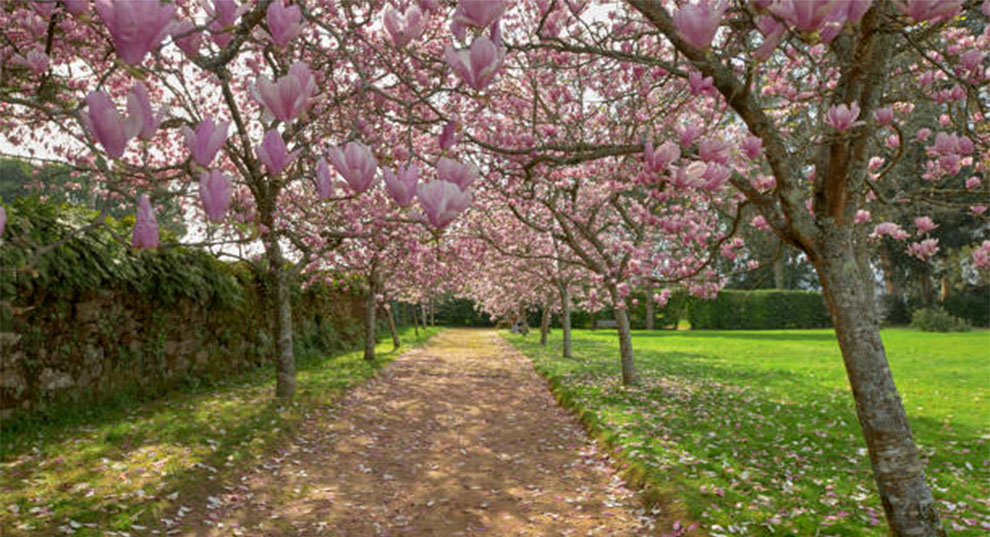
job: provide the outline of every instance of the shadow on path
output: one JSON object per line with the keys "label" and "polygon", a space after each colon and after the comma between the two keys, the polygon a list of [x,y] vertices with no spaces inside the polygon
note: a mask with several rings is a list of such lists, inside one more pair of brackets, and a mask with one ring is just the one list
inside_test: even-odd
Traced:
{"label": "shadow on path", "polygon": [[596,451],[575,419],[557,405],[526,357],[500,344],[493,330],[448,330],[433,338],[426,346],[406,353],[372,381],[345,396],[337,407],[310,419],[282,454],[254,469],[246,469],[240,482],[227,484],[227,493],[211,500],[197,514],[201,522],[184,533],[190,536],[222,535],[433,536],[489,535],[496,536],[638,536],[651,534],[634,494],[624,486],[605,455]]}

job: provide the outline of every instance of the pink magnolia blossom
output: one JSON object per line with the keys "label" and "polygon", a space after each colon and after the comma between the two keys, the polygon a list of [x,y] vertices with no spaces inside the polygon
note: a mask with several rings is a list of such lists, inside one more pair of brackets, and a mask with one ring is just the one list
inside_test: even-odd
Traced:
{"label": "pink magnolia blossom", "polygon": [[445,48],[445,58],[455,75],[471,88],[480,91],[491,83],[504,59],[505,52],[486,37],[480,36],[473,41],[469,50],[456,50],[451,47]]}
{"label": "pink magnolia blossom", "polygon": [[148,96],[147,89],[142,82],[139,81],[134,83],[128,98],[127,108],[129,117],[134,119],[138,124],[140,129],[137,133],[138,137],[144,140],[150,140],[154,135],[162,121],[163,115],[161,111],[156,112],[151,107],[150,100]]}
{"label": "pink magnolia blossom", "polygon": [[47,71],[49,64],[49,58],[42,47],[39,46],[32,49],[24,55],[17,55],[12,59],[12,63],[26,67],[39,77]]}
{"label": "pink magnolia blossom", "polygon": [[729,163],[730,153],[730,145],[722,140],[715,138],[704,138],[698,144],[699,157],[706,162],[715,162],[723,165]]}
{"label": "pink magnolia blossom", "polygon": [[896,240],[902,240],[908,237],[910,235],[897,224],[892,222],[884,222],[875,226],[874,230],[870,237],[875,239],[886,235]]}
{"label": "pink magnolia blossom", "polygon": [[198,56],[202,41],[203,35],[201,31],[197,30],[194,22],[190,20],[183,20],[175,25],[172,33],[172,37],[175,44],[185,53],[187,57],[194,58]]}
{"label": "pink magnolia blossom", "polygon": [[170,34],[172,21],[176,8],[175,4],[163,4],[156,0],[96,0],[96,8],[99,16],[110,32],[117,53],[121,60],[130,65],[139,65],[149,52],[158,47],[162,40]]}
{"label": "pink magnolia blossom", "polygon": [[0,236],[2,236],[4,231],[7,219],[6,209],[2,206],[0,206]]}
{"label": "pink magnolia blossom", "polygon": [[957,152],[957,138],[955,134],[951,134],[944,132],[938,132],[935,138],[934,145],[930,147],[931,151],[936,154],[949,154]]}
{"label": "pink magnolia blossom", "polygon": [[965,184],[966,188],[971,190],[977,188],[981,185],[981,181],[979,177],[973,176],[966,180]]}
{"label": "pink magnolia blossom", "polygon": [[704,186],[708,191],[715,191],[723,187],[731,176],[731,168],[717,162],[709,162],[702,177],[706,180]]}
{"label": "pink magnolia blossom", "polygon": [[239,6],[235,0],[213,0],[212,7],[207,6],[207,10],[211,17],[211,21],[208,26],[212,39],[219,47],[224,48],[228,46],[233,37],[230,31],[235,25],[237,20],[240,16],[248,11],[250,7],[246,5]]}
{"label": "pink magnolia blossom", "polygon": [[325,200],[333,197],[333,180],[326,159],[321,157],[317,163],[315,171],[315,179],[317,194],[320,199]]}
{"label": "pink magnolia blossom", "polygon": [[347,143],[343,148],[332,148],[329,152],[329,157],[332,164],[337,171],[344,179],[353,192],[360,193],[368,191],[376,182],[377,161],[369,149],[361,143],[352,141]]}
{"label": "pink magnolia blossom", "polygon": [[231,183],[225,174],[221,170],[214,169],[208,172],[202,172],[199,183],[200,189],[200,197],[208,219],[213,222],[221,222],[230,206],[232,201],[231,196]]}
{"label": "pink magnolia blossom", "polygon": [[121,158],[126,148],[127,142],[137,134],[141,126],[138,118],[130,118],[126,119],[117,111],[109,97],[105,92],[97,90],[88,94],[86,98],[88,110],[87,123],[89,130],[106,151],[110,157],[117,159]]}
{"label": "pink magnolia blossom", "polygon": [[859,209],[856,213],[854,219],[854,224],[861,224],[865,223],[869,221],[871,217],[870,211]]}
{"label": "pink magnolia blossom", "polygon": [[472,164],[468,163],[462,163],[445,157],[440,159],[437,165],[437,170],[438,178],[443,181],[455,184],[463,190],[467,189],[478,179],[479,173],[478,169]]}
{"label": "pink magnolia blossom", "polygon": [[771,231],[772,229],[766,219],[763,215],[757,215],[753,217],[750,223],[751,227],[764,231]]}
{"label": "pink magnolia blossom", "polygon": [[703,126],[693,123],[692,123],[687,125],[675,127],[675,131],[678,135],[681,147],[688,147],[700,136],[703,131]]}
{"label": "pink magnolia blossom", "polygon": [[881,108],[874,111],[874,117],[878,124],[883,125],[888,125],[892,122],[894,117],[894,113],[892,108],[888,106],[888,107]]}
{"label": "pink magnolia blossom", "polygon": [[931,133],[931,129],[927,128],[928,127],[924,127],[917,130],[915,139],[920,142],[927,140]]}
{"label": "pink magnolia blossom", "polygon": [[436,228],[442,228],[446,226],[471,204],[471,196],[469,191],[462,190],[458,185],[440,180],[421,183],[417,186],[417,197],[429,223]]}
{"label": "pink magnolia blossom", "polygon": [[62,0],[62,3],[65,7],[66,11],[72,15],[76,16],[81,14],[88,10],[89,6],[89,0]]}
{"label": "pink magnolia blossom", "polygon": [[442,151],[447,151],[456,143],[457,139],[456,133],[457,127],[456,121],[450,120],[444,126],[438,139],[439,145]]}
{"label": "pink magnolia blossom", "polygon": [[828,19],[833,10],[842,8],[836,0],[780,0],[769,8],[772,12],[798,30],[805,33],[811,33],[820,30]]}
{"label": "pink magnolia blossom", "polygon": [[289,153],[280,133],[274,129],[270,129],[264,136],[262,143],[254,149],[258,157],[271,173],[277,174],[284,170],[296,157],[302,149],[298,149]]}
{"label": "pink magnolia blossom", "polygon": [[976,206],[971,206],[970,209],[971,213],[975,215],[975,216],[979,216],[983,214],[987,210],[987,206],[983,205],[974,205]]}
{"label": "pink magnolia blossom", "polygon": [[908,254],[917,258],[922,261],[927,261],[939,251],[939,239],[935,238],[928,238],[930,239],[925,239],[920,242],[914,242],[909,245],[907,249]]}
{"label": "pink magnolia blossom", "polygon": [[654,294],[652,298],[656,304],[662,307],[666,306],[671,296],[672,291],[668,289],[663,289],[658,293]]}
{"label": "pink magnolia blossom", "polygon": [[973,142],[969,137],[964,135],[960,136],[952,135],[955,136],[956,150],[959,154],[966,155],[971,154],[975,150],[975,146]]}
{"label": "pink magnolia blossom", "polygon": [[755,20],[755,24],[757,28],[764,36],[763,42],[758,49],[753,52],[753,56],[757,59],[765,60],[770,56],[787,32],[787,27],[772,16],[768,15],[760,15]]}
{"label": "pink magnolia blossom", "polygon": [[401,13],[396,9],[390,6],[386,11],[384,17],[384,24],[392,39],[396,46],[401,47],[405,46],[422,35],[426,28],[427,20],[420,9],[415,5],[411,5],[406,9],[405,13]]}
{"label": "pink magnolia blossom", "polygon": [[984,56],[984,55],[979,49],[971,49],[959,56],[960,65],[968,71],[976,71],[981,66]]}
{"label": "pink magnolia blossom", "polygon": [[157,248],[159,241],[159,232],[156,218],[148,197],[145,193],[139,199],[135,224],[132,233],[132,247],[140,249],[152,249]]}
{"label": "pink magnolia blossom", "polygon": [[285,122],[291,121],[307,110],[310,104],[309,99],[318,90],[313,76],[307,64],[300,62],[295,62],[290,68],[288,74],[278,79],[274,83],[264,76],[260,77],[257,86],[257,98],[276,119]]}
{"label": "pink magnolia blossom", "polygon": [[418,180],[418,167],[413,164],[399,167],[394,174],[390,169],[383,169],[385,187],[387,192],[400,207],[407,207],[411,205],[416,195]]}
{"label": "pink magnolia blossom", "polygon": [[716,96],[716,90],[713,84],[713,77],[703,77],[702,73],[695,71],[691,71],[688,76],[688,82],[690,91],[692,95],[701,95]]}
{"label": "pink magnolia blossom", "polygon": [[707,171],[708,167],[705,163],[695,161],[686,166],[676,167],[673,168],[673,175],[670,180],[671,185],[680,190],[685,190],[694,188],[698,188],[704,185],[704,176]]}
{"label": "pink magnolia blossom", "polygon": [[[972,262],[975,267],[985,269],[990,268],[990,240],[984,240],[981,246],[975,249],[972,254]],[[2,233],[2,227],[0,227],[0,233]]]}
{"label": "pink magnolia blossom", "polygon": [[854,126],[860,125],[864,122],[856,121],[860,113],[860,109],[858,103],[854,100],[850,105],[842,104],[830,107],[826,114],[825,123],[840,132],[843,132]]}
{"label": "pink magnolia blossom", "polygon": [[762,139],[752,135],[747,135],[740,143],[740,148],[749,160],[756,160],[762,152]]}
{"label": "pink magnolia blossom", "polygon": [[212,118],[208,118],[201,121],[194,131],[187,127],[183,128],[186,145],[189,149],[193,160],[202,167],[210,167],[217,153],[223,146],[228,136],[229,121],[225,121],[216,124]]}
{"label": "pink magnolia blossom", "polygon": [[917,229],[919,234],[925,234],[937,228],[938,226],[931,218],[927,216],[919,217],[914,219],[914,224]]}
{"label": "pink magnolia blossom", "polygon": [[698,3],[684,5],[673,14],[673,21],[679,36],[691,46],[702,49],[706,48],[710,45],[721,22],[726,6],[721,0],[699,0]]}
{"label": "pink magnolia blossom", "polygon": [[657,173],[662,172],[673,162],[680,158],[680,148],[672,142],[668,141],[664,143],[654,151],[652,141],[648,137],[644,146],[644,165],[649,172]]}
{"label": "pink magnolia blossom", "polygon": [[290,6],[285,6],[282,0],[274,0],[269,6],[266,12],[266,21],[273,41],[278,47],[283,47],[301,33],[302,14],[299,6],[294,5]]}
{"label": "pink magnolia blossom", "polygon": [[917,22],[928,21],[934,22],[951,19],[961,10],[962,0],[906,0],[904,1],[895,1],[895,5],[903,12]]}
{"label": "pink magnolia blossom", "polygon": [[503,15],[506,7],[504,0],[460,0],[457,8],[454,13],[454,21],[467,26],[472,26],[478,28],[487,28]]}

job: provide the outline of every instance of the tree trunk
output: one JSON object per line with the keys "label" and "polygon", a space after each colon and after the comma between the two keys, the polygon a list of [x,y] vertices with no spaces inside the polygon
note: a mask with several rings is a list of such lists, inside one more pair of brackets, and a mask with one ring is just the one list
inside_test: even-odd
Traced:
{"label": "tree trunk", "polygon": [[781,290],[787,288],[785,275],[786,261],[786,246],[780,245],[782,250],[779,256],[775,260],[773,266],[774,287]]}
{"label": "tree trunk", "polygon": [[565,358],[572,358],[571,325],[571,308],[568,289],[564,286],[560,286],[559,290],[561,298],[562,310],[560,318],[562,335],[562,356]]}
{"label": "tree trunk", "polygon": [[365,340],[364,359],[370,361],[375,360],[376,330],[376,311],[377,307],[375,295],[375,289],[374,285],[370,285],[368,295],[366,299],[365,332]]}
{"label": "tree trunk", "polygon": [[891,295],[902,296],[902,292],[895,280],[894,267],[890,254],[886,245],[882,243],[878,249],[881,269],[884,276],[884,280],[885,292]]}
{"label": "tree trunk", "polygon": [[417,314],[417,310],[416,305],[411,305],[412,317],[412,323],[414,327],[414,333],[417,339],[419,338],[419,322]]}
{"label": "tree trunk", "polygon": [[435,302],[433,297],[431,296],[429,303],[429,320],[430,326],[436,327],[435,314]]}
{"label": "tree trunk", "polygon": [[940,523],[934,500],[925,480],[925,473],[897,390],[888,364],[871,295],[867,294],[862,282],[865,277],[856,261],[848,231],[836,230],[822,236],[821,252],[814,261],[832,319],[856,405],[857,414],[868,450],[874,475],[892,534],[899,537],[916,536],[932,537],[945,535]]}
{"label": "tree trunk", "polygon": [[550,325],[551,318],[549,300],[543,307],[541,320],[540,335],[540,346],[546,346]]}
{"label": "tree trunk", "polygon": [[276,312],[274,325],[275,333],[276,367],[276,398],[286,401],[291,400],[296,388],[296,378],[294,358],[292,317],[289,275],[284,264],[280,246],[276,239],[265,244],[269,265],[268,279],[270,284],[274,283],[272,296]]}
{"label": "tree trunk", "polygon": [[391,304],[387,303],[386,306],[386,314],[389,326],[389,328],[393,344],[393,350],[399,349],[401,344],[395,321],[393,313],[393,309]]}
{"label": "tree trunk", "polygon": [[620,349],[620,356],[623,384],[628,385],[633,385],[636,381],[629,317],[627,309],[624,306],[625,302],[620,297],[617,287],[613,286],[610,290],[614,311],[614,318],[616,322],[619,339]]}
{"label": "tree trunk", "polygon": [[425,304],[421,306],[421,319],[422,325],[424,332],[428,330],[428,314],[427,307]]}
{"label": "tree trunk", "polygon": [[655,303],[653,299],[650,291],[648,289],[646,299],[646,313],[645,326],[646,330],[655,330]]}
{"label": "tree trunk", "polygon": [[636,379],[631,338],[630,326],[628,312],[625,308],[615,308],[615,314],[620,346],[620,351],[623,385],[631,385],[635,383]]}

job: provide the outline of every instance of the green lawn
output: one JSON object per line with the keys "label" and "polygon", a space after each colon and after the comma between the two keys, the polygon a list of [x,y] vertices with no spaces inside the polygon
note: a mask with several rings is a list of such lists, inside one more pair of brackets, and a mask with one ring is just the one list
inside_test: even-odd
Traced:
{"label": "green lawn", "polygon": [[[274,371],[270,368],[250,372],[217,385],[181,391],[153,401],[134,405],[101,405],[87,415],[74,415],[47,423],[24,423],[4,429],[0,491],[0,534],[13,535],[72,533],[77,536],[103,534],[103,530],[141,531],[148,526],[158,528],[161,514],[178,505],[200,503],[220,488],[220,483],[244,469],[245,464],[271,453],[307,418],[317,415],[343,391],[371,377],[377,369],[394,358],[387,336],[378,347],[378,361],[365,362],[361,350],[333,356],[319,355],[299,358],[297,396],[291,407],[274,403]],[[411,327],[402,331],[403,350],[419,344],[438,331],[434,328],[416,338]]]}
{"label": "green lawn", "polygon": [[[538,370],[549,378],[560,400],[582,412],[584,422],[619,451],[629,466],[629,476],[648,487],[648,497],[661,498],[671,517],[698,522],[710,535],[882,536],[887,534],[838,348],[831,330],[757,331],[635,331],[633,342],[640,382],[634,389],[621,387],[616,335],[614,331],[574,331],[575,360],[559,359],[559,330],[552,335],[553,344],[541,349],[537,337],[506,334],[506,338],[532,358]],[[927,463],[928,475],[946,525],[953,535],[983,537],[990,527],[990,332],[936,334],[900,329],[883,332],[892,368],[914,432]]]}

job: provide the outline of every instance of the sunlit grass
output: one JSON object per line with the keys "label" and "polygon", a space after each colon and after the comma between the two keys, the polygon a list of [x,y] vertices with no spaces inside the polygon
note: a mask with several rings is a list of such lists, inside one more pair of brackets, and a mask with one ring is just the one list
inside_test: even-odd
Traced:
{"label": "sunlit grass", "polygon": [[[773,331],[671,331],[636,332],[633,340],[640,383],[634,388],[621,387],[616,337],[614,331],[575,331],[575,360],[559,359],[559,340],[544,350],[536,339],[507,334],[508,339],[532,358],[565,403],[583,411],[583,420],[622,452],[633,476],[651,487],[653,495],[666,496],[712,534],[761,535],[883,536],[886,530],[838,348],[831,330]],[[990,413],[990,332],[936,334],[905,330],[887,330],[883,334],[893,372],[928,469],[928,476],[944,519],[953,535],[983,536],[990,527]]]}
{"label": "sunlit grass", "polygon": [[[72,417],[22,424],[4,433],[0,493],[0,526],[4,535],[30,534],[37,530],[49,532],[62,525],[79,535],[98,535],[102,529],[125,530],[152,524],[171,505],[204,494],[210,483],[219,481],[245,463],[262,457],[299,425],[308,414],[332,402],[343,391],[363,381],[394,358],[389,338],[377,346],[378,358],[373,364],[365,361],[360,351],[328,356],[317,355],[299,358],[297,395],[292,405],[283,406],[274,401],[274,371],[270,368],[253,371],[215,386],[176,392],[150,402],[129,406],[118,404],[103,405],[88,413],[70,413]],[[416,338],[411,328],[402,331],[403,350],[421,343],[438,331],[434,328]]]}

